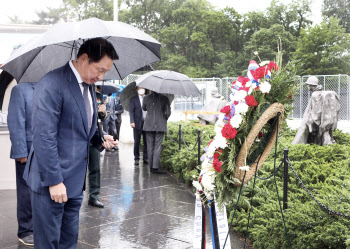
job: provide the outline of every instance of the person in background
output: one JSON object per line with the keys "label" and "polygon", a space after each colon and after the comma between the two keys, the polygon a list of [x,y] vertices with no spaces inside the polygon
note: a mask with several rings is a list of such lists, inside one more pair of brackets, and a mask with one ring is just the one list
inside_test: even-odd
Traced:
{"label": "person in background", "polygon": [[[122,113],[124,112],[124,108],[123,107],[120,103],[119,97],[116,97],[115,100],[115,113],[117,117],[116,121],[115,119],[116,131],[116,137],[119,141],[120,129],[122,121]],[[119,148],[117,147],[114,149],[116,150]]]}
{"label": "person in background", "polygon": [[144,164],[148,164],[147,146],[146,139],[146,135],[143,129],[144,122],[146,115],[146,111],[142,111],[142,106],[143,100],[145,96],[145,89],[141,87],[137,87],[137,91],[138,95],[130,99],[130,105],[129,109],[130,117],[130,124],[133,129],[134,141],[134,163],[135,165],[139,165],[140,155],[139,149],[141,140],[141,134],[143,138],[143,160]]}
{"label": "person in background", "polygon": [[[100,152],[98,147],[90,143],[89,160],[88,168],[89,190],[89,196],[88,205],[100,208],[104,208],[104,204],[99,201],[100,187]],[[106,111],[106,107],[103,103],[103,97],[100,91],[100,86],[95,86],[96,94],[96,100],[98,108],[98,119],[102,122],[106,119],[107,115]]]}
{"label": "person in background", "polygon": [[[106,131],[109,135],[114,136],[116,133],[116,126],[115,121],[117,118],[117,116],[115,112],[116,106],[115,108],[115,103],[114,98],[110,95],[112,94],[107,94],[107,98],[105,100],[106,107],[107,113],[107,117],[103,123],[104,125],[104,131]],[[109,152],[113,150],[116,150],[115,148],[112,148],[112,150],[105,150]]]}
{"label": "person in background", "polygon": [[145,97],[142,106],[142,110],[147,111],[147,115],[144,124],[143,129],[146,133],[146,134],[150,172],[154,174],[162,174],[167,173],[160,168],[160,158],[161,150],[164,134],[167,130],[167,121],[171,114],[170,104],[169,100],[166,96],[153,92],[146,96]]}
{"label": "person in background", "polygon": [[17,235],[21,243],[28,246],[34,246],[32,211],[30,193],[30,189],[23,178],[23,176],[29,152],[32,145],[33,138],[32,131],[32,103],[34,88],[34,83],[21,83],[12,88],[7,120],[8,126],[10,133],[11,147],[10,158],[15,159],[16,171],[17,210],[18,230]]}

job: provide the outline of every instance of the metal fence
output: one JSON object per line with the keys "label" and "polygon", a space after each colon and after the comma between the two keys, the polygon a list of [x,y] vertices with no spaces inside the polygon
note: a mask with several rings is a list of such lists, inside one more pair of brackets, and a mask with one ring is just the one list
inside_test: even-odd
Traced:
{"label": "metal fence", "polygon": [[[346,75],[319,75],[315,77],[317,77],[324,90],[330,91],[334,91],[338,94],[340,102],[340,107],[339,120],[350,120],[350,76]],[[294,109],[291,118],[298,119],[303,117],[303,114],[311,97],[311,93],[308,90],[305,84],[309,76],[301,76],[300,79],[302,83],[298,95],[294,96],[295,100],[293,105]]]}
{"label": "metal fence", "polygon": [[[209,89],[215,87],[217,87],[219,93],[229,100],[230,89],[231,83],[237,79],[236,77],[227,77],[223,78],[191,78],[200,91],[200,95],[184,96],[175,96],[173,107],[175,111],[181,111],[200,110],[206,103],[206,97],[210,94]],[[338,92],[341,107],[339,117],[340,120],[350,120],[350,76],[346,75],[318,75],[319,83],[323,85],[323,89]],[[292,119],[298,119],[302,118],[310,98],[311,94],[304,83],[306,82],[309,76],[300,77],[301,86],[298,94],[294,96],[295,101],[293,105],[294,110],[291,116]],[[123,85],[126,85],[136,80],[141,75],[131,74],[119,83]]]}

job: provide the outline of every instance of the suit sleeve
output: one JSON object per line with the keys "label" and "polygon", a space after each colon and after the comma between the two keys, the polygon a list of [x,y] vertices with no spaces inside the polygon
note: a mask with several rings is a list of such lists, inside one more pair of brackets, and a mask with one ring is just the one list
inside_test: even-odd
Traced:
{"label": "suit sleeve", "polygon": [[28,156],[26,136],[26,109],[25,104],[24,97],[21,91],[17,86],[12,89],[9,107],[7,120],[8,126],[10,133],[10,138],[12,145],[12,149],[11,158],[14,159],[26,157]]}
{"label": "suit sleeve", "polygon": [[118,113],[117,114],[119,115],[123,113],[124,111],[124,109],[122,105],[118,103],[118,105],[116,105],[116,110]]}
{"label": "suit sleeve", "polygon": [[165,108],[164,112],[166,119],[167,120],[168,120],[171,114],[171,109],[169,100],[166,96],[165,103]]}
{"label": "suit sleeve", "polygon": [[64,182],[58,157],[57,134],[63,100],[62,94],[63,94],[57,81],[47,76],[45,76],[38,84],[34,91],[32,111],[33,113],[32,117],[33,131],[33,145],[35,156],[38,160],[38,168],[45,180],[44,186],[52,186]]}
{"label": "suit sleeve", "polygon": [[130,101],[129,114],[130,112],[130,123],[135,123],[135,102],[134,104],[135,100],[134,102],[132,98]]}

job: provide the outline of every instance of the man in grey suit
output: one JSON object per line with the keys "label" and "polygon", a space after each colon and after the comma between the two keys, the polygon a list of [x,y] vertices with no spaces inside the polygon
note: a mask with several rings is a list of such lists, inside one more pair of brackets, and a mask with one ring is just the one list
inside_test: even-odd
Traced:
{"label": "man in grey suit", "polygon": [[[105,103],[106,105],[107,117],[103,123],[103,128],[105,132],[114,137],[117,131],[116,130],[115,120],[117,119],[117,116],[115,112],[115,103],[114,98],[112,98],[111,94],[107,94],[107,97]],[[107,149],[106,151],[112,151],[108,149]],[[116,150],[116,147],[112,149]]]}
{"label": "man in grey suit", "polygon": [[147,147],[148,160],[150,167],[151,173],[156,174],[164,174],[165,172],[160,169],[160,160],[161,148],[163,140],[164,134],[167,130],[167,121],[171,114],[170,103],[168,98],[162,95],[155,92],[152,93],[144,97],[142,108],[147,114],[144,122],[143,129],[146,133]]}
{"label": "man in grey suit", "polygon": [[23,178],[23,176],[29,152],[32,145],[33,138],[32,129],[32,102],[34,90],[34,83],[22,83],[12,88],[7,120],[10,133],[10,139],[12,144],[10,158],[15,159],[16,167],[16,180],[17,202],[18,237],[20,242],[25,245],[30,246],[34,246],[33,229],[32,212],[30,194],[30,189]]}

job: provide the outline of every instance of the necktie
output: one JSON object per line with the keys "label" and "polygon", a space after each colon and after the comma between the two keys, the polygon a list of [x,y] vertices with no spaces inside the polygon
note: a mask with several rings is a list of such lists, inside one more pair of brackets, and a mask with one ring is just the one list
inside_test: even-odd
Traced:
{"label": "necktie", "polygon": [[84,102],[86,110],[88,123],[88,132],[90,132],[92,122],[91,107],[90,101],[88,97],[89,91],[89,85],[84,82],[82,83],[84,88],[83,94]]}

